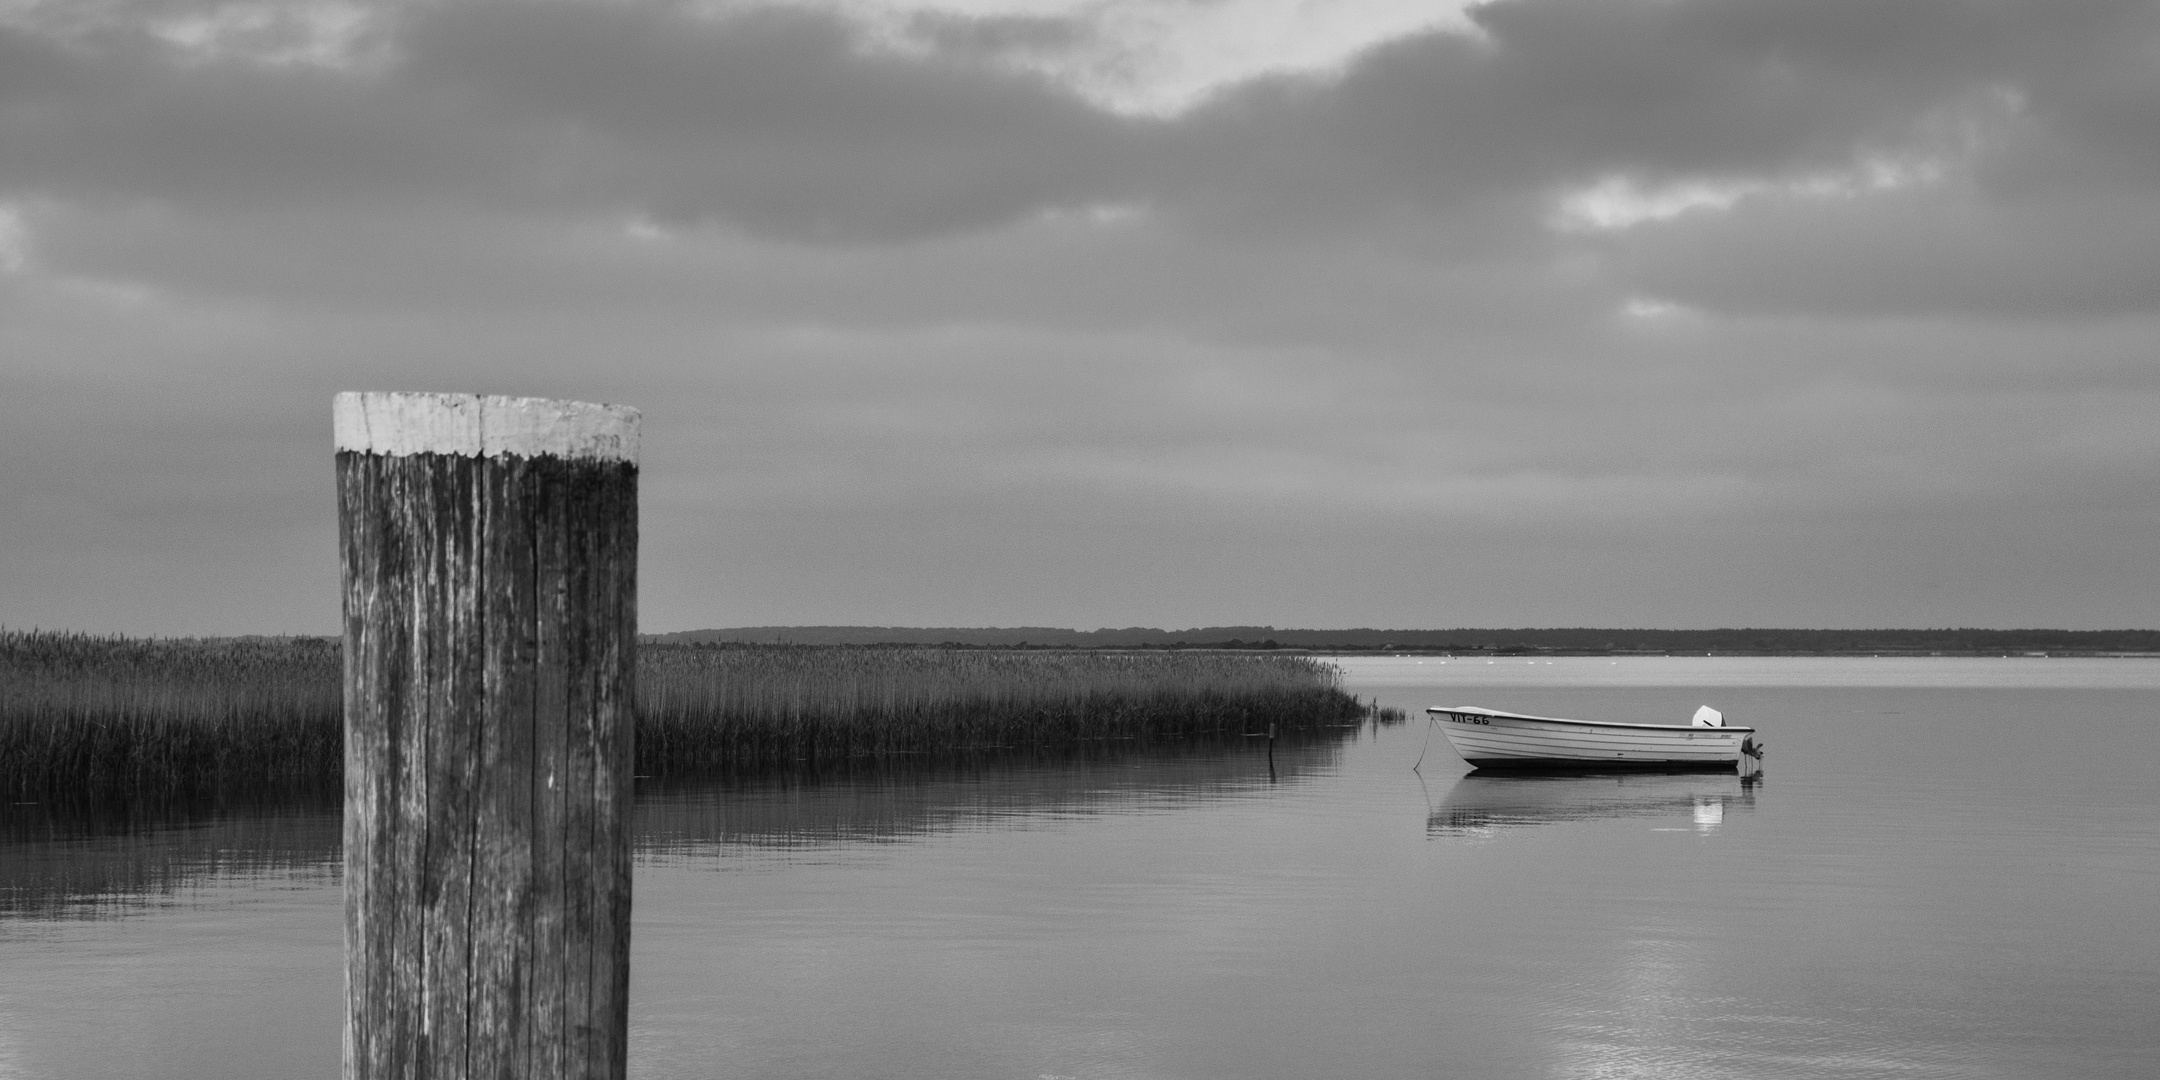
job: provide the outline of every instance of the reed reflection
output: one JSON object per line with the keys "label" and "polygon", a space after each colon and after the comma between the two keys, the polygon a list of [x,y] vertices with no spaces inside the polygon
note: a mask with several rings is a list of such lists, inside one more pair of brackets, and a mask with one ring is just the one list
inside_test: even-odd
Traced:
{"label": "reed reflection", "polygon": [[1618,817],[1669,817],[1688,823],[1698,832],[1710,832],[1721,826],[1730,812],[1752,811],[1761,782],[1732,775],[1633,772],[1607,775],[1468,774],[1460,778],[1432,807],[1427,822],[1428,836],[1487,835],[1501,828]]}
{"label": "reed reflection", "polygon": [[313,877],[334,885],[341,871],[342,821],[336,793],[319,791],[292,791],[238,800],[208,799],[19,803],[0,808],[0,915],[40,918],[105,917],[163,903],[181,891],[214,879],[242,879],[271,875]]}
{"label": "reed reflection", "polygon": [[[633,828],[639,857],[708,851],[718,844],[781,848],[900,840],[989,822],[1107,812],[1255,793],[1275,784],[1295,784],[1334,766],[1355,726],[1280,737],[1271,756],[1264,737],[1103,741],[1061,749],[965,755],[895,755],[784,769],[768,768],[640,781]],[[0,917],[54,918],[111,917],[166,904],[192,886],[268,876],[316,876],[334,886],[341,872],[342,818],[336,791],[295,790],[249,798],[25,803],[0,806]]]}
{"label": "reed reflection", "polygon": [[1264,738],[1211,738],[1144,744],[1108,741],[1056,750],[961,756],[887,757],[798,770],[641,783],[634,827],[640,859],[713,852],[721,845],[784,849],[899,841],[957,829],[1142,809],[1258,794],[1277,784],[1298,784],[1335,766],[1356,725],[1336,730],[1280,736],[1271,754]]}

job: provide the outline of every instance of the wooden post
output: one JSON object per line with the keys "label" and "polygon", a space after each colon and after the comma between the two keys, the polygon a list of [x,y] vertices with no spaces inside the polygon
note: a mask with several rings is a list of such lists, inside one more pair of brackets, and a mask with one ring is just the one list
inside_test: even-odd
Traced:
{"label": "wooden post", "polygon": [[620,406],[453,394],[341,393],[334,402],[343,585],[346,754],[344,827],[347,971],[346,1080],[623,1078],[626,1069],[639,412]]}

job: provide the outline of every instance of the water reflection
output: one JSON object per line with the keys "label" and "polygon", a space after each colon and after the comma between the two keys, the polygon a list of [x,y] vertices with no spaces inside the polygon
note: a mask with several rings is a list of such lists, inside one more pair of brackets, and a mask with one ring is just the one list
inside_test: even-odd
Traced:
{"label": "water reflection", "polygon": [[249,878],[275,874],[335,881],[341,869],[341,816],[334,793],[299,792],[260,798],[13,804],[0,809],[0,916],[101,917],[163,903],[181,891],[215,878]]}
{"label": "water reflection", "polygon": [[[810,773],[641,784],[631,1071],[640,1080],[731,1074],[766,1077],[1455,1076],[1518,1080],[1606,1077],[2146,1077],[2160,1054],[2150,1015],[2160,938],[2122,931],[2160,923],[2160,801],[2142,770],[2160,754],[2156,691],[1766,689],[1728,696],[1780,739],[1776,797],[1729,774],[1503,777],[1410,772],[1427,731],[1389,727],[1370,739],[1278,743],[1273,787],[1261,739],[1216,746],[1099,747],[1060,757],[862,764]],[[311,811],[241,806],[106,818],[0,805],[0,891],[11,911],[53,903],[122,917],[0,917],[0,1076],[243,1080],[336,1075],[343,958],[333,802]],[[1595,689],[1525,699],[1539,709],[1653,716],[1695,707],[1698,689]],[[2031,724],[2032,715],[2080,716],[2081,742]],[[310,888],[267,870],[324,875]],[[1419,689],[1404,705],[1448,698]]]}
{"label": "water reflection", "polygon": [[868,759],[816,770],[641,782],[635,827],[640,858],[703,851],[722,845],[788,849],[903,840],[944,831],[1235,797],[1304,782],[1335,766],[1355,728],[1280,737],[1271,755],[1264,739],[1197,739],[1143,746],[1113,742],[1056,750],[963,757]]}
{"label": "water reflection", "polygon": [[[1335,764],[1354,727],[1281,737],[1271,755],[1264,739],[1101,742],[1072,748],[952,757],[868,759],[794,770],[640,780],[633,827],[640,858],[728,844],[758,848],[783,848],[897,840],[994,821],[1085,815],[1106,809],[1221,798],[1304,782]],[[166,905],[189,889],[219,881],[279,875],[335,884],[341,872],[342,823],[337,793],[315,791],[252,798],[0,805],[0,917],[61,918],[108,917]]]}
{"label": "water reflection", "polygon": [[1594,776],[1572,775],[1464,775],[1436,802],[1428,817],[1428,835],[1487,835],[1499,828],[1616,817],[1668,817],[1691,823],[1695,831],[1710,832],[1721,826],[1729,812],[1752,810],[1761,784],[1732,775],[1693,773],[1632,773]]}

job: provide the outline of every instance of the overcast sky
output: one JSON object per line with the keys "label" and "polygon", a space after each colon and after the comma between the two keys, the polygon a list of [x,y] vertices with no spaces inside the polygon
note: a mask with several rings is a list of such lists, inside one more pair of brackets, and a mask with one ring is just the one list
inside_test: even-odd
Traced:
{"label": "overcast sky", "polygon": [[343,389],[460,390],[628,403],[644,410],[642,629],[766,624],[1450,626],[2158,626],[2160,609],[2160,3],[2095,0],[1509,0],[1458,8],[1422,0],[855,0],[828,3],[632,0],[263,3],[184,0],[0,0],[0,624],[165,634],[335,632],[338,609],[330,397]]}

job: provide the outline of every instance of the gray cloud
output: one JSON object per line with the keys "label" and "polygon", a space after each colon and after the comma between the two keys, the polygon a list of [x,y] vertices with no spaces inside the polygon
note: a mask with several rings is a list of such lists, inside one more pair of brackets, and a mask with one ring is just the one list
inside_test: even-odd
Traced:
{"label": "gray cloud", "polygon": [[76,47],[0,30],[10,79],[0,86],[0,139],[13,148],[0,180],[16,190],[213,203],[388,204],[443,199],[510,212],[621,208],[676,221],[723,219],[755,232],[835,242],[888,239],[997,224],[1045,206],[1114,196],[1136,123],[1107,115],[1033,78],[969,62],[863,52],[855,34],[827,15],[768,10],[712,21],[648,6],[478,3],[431,6],[403,13],[385,63],[350,70],[243,62],[203,63],[139,37]]}
{"label": "gray cloud", "polygon": [[1732,312],[1815,311],[1864,316],[1965,315],[1991,319],[2104,317],[2160,310],[2160,219],[2153,199],[2114,191],[1993,206],[1969,189],[1757,207],[1728,221],[1677,223],[1618,246],[1622,277],[1648,292]]}
{"label": "gray cloud", "polygon": [[[1371,50],[1335,80],[1284,77],[1230,89],[1187,115],[1164,121],[1111,115],[1037,76],[994,63],[1001,50],[1074,37],[1070,22],[932,19],[925,55],[878,50],[830,13],[764,10],[713,20],[650,4],[485,4],[421,5],[399,13],[381,61],[348,69],[191,58],[142,34],[109,33],[86,46],[0,28],[0,190],[66,200],[258,210],[282,205],[324,211],[362,231],[436,207],[512,217],[641,215],[664,225],[714,224],[780,240],[845,245],[917,240],[1004,227],[1039,214],[1129,206],[1229,236],[1282,235],[1294,244],[1354,234],[1423,264],[1550,255],[1577,242],[1551,234],[1554,199],[1606,177],[1656,184],[1805,185],[1888,161],[1916,164],[1943,193],[1863,192],[1861,199],[1776,199],[1606,238],[1615,274],[1640,268],[1639,290],[1708,308],[1846,310],[1865,299],[1893,310],[2149,309],[2152,296],[2087,279],[2153,277],[2155,248],[2133,236],[2160,174],[2160,81],[2136,44],[2156,37],[2150,5],[1517,0],[1472,9],[1483,39],[1433,32]],[[2061,276],[2096,243],[2105,252],[2087,275]]]}
{"label": "gray cloud", "polygon": [[[162,629],[327,629],[334,606],[323,449],[329,393],[361,387],[506,391],[631,401],[649,410],[647,618],[654,628],[758,622],[1349,623],[2151,623],[2149,475],[2160,459],[2156,85],[2152,4],[1504,0],[1472,11],[1477,34],[1429,33],[1382,44],[1333,73],[1234,84],[1176,117],[1123,116],[1015,63],[1034,54],[1101,47],[1086,20],[917,19],[894,49],[829,11],[761,10],[710,19],[664,3],[410,4],[359,35],[350,65],[262,57],[297,41],[282,23],[224,50],[176,47],[150,26],[198,8],[102,5],[76,23],[0,26],[0,485],[0,621]],[[1568,220],[1564,200],[1604,184],[1615,219]]]}

